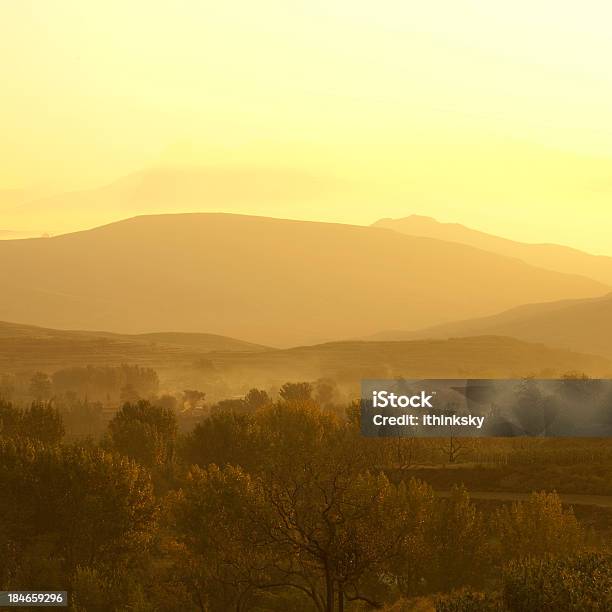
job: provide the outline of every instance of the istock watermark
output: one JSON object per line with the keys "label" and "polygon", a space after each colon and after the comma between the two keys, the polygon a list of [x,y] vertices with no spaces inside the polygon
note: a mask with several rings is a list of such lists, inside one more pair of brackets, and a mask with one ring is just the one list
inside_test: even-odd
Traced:
{"label": "istock watermark", "polygon": [[477,379],[423,380],[363,380],[361,387],[361,430],[363,435],[371,437],[405,436],[422,437],[454,436],[459,437],[568,437],[612,437],[612,380],[567,377],[562,379],[522,379],[500,380]]}

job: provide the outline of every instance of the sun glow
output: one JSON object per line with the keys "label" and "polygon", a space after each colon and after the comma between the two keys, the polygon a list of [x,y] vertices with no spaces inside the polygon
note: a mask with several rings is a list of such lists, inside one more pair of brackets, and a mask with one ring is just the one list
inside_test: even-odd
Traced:
{"label": "sun glow", "polygon": [[[612,254],[606,229],[611,224],[612,164],[612,39],[609,35],[611,4],[592,0],[583,3],[452,1],[417,3],[386,0],[375,4],[342,0],[314,1],[215,2],[187,0],[172,3],[110,0],[105,2],[7,0],[0,5],[0,77],[3,82],[0,153],[0,188],[57,192],[98,187],[141,168],[163,164],[218,167],[289,168],[344,186],[326,193],[291,197],[282,208],[261,201],[234,206],[236,211],[367,224],[379,217],[427,214],[523,240],[561,242]],[[25,218],[11,196],[0,191],[0,213],[7,230],[37,225],[37,219]],[[55,209],[43,217],[46,229],[63,231],[85,222]],[[212,210],[223,205],[207,200],[198,209]],[[186,209],[175,202],[167,211]]]}

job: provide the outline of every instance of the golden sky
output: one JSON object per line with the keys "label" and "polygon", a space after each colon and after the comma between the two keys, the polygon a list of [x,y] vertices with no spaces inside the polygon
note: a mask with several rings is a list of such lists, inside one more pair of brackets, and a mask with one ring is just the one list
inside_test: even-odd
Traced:
{"label": "golden sky", "polygon": [[[521,240],[557,242],[612,255],[612,41],[612,5],[608,0],[493,2],[489,0],[381,0],[377,2],[354,0],[229,0],[223,1],[193,0],[0,0],[0,190],[25,189],[36,193],[95,188],[146,167],[164,164],[263,169],[267,181],[275,168],[302,172],[334,187],[329,193],[290,198],[281,210],[261,199],[235,207],[238,212],[367,224],[381,217],[424,214]],[[8,195],[0,199],[0,230],[36,226],[36,219],[18,217]],[[74,229],[75,220],[51,209],[45,222],[52,230]],[[201,209],[216,210],[214,201]]]}

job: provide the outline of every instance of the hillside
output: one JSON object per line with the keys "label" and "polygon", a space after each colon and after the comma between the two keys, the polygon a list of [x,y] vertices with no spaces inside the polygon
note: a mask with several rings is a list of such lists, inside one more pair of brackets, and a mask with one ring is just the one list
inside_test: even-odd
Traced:
{"label": "hillside", "polygon": [[[131,335],[122,335],[123,338],[130,339],[140,342],[149,342],[153,344],[161,344],[169,346],[183,347],[205,352],[225,351],[234,352],[234,351],[255,352],[269,350],[268,347],[228,337],[213,334],[180,332],[156,332]],[[114,338],[117,334],[109,334],[107,335]]]}
{"label": "hillside", "polygon": [[[7,334],[7,323],[0,326],[0,373],[25,373],[40,370],[50,373],[66,367],[87,365],[116,366],[125,363],[153,367],[160,373],[163,384],[207,384],[214,381],[236,391],[245,385],[269,387],[291,380],[314,380],[321,377],[331,378],[342,384],[357,385],[362,378],[433,378],[555,376],[574,370],[587,372],[594,376],[612,376],[612,361],[601,357],[503,337],[487,336],[442,340],[426,340],[375,342],[349,341],[282,349],[231,350],[229,342],[227,350],[207,351],[203,347],[142,341],[138,337],[104,334],[97,332],[64,332],[60,330],[47,330],[31,333],[32,328],[21,326],[11,335]],[[173,338],[175,334],[162,334]]]}
{"label": "hillside", "polygon": [[456,243],[404,235],[386,229],[223,214],[185,214],[137,217],[91,230],[49,238],[0,242],[0,276],[3,280],[3,297],[0,303],[0,319],[21,321],[53,328],[103,329],[124,333],[140,333],[155,329],[172,329],[182,332],[208,332],[266,345],[287,346],[360,336],[388,328],[420,328],[456,319],[483,316],[524,303],[602,295],[610,288],[586,278],[539,269],[517,260]]}
{"label": "hillside", "polygon": [[520,377],[532,375],[544,377],[558,376],[574,370],[584,371],[596,376],[612,375],[612,362],[602,357],[553,348],[540,344],[528,343],[513,339],[491,336],[443,340],[420,340],[401,342],[339,342],[267,352],[256,355],[249,354],[215,355],[212,359],[218,370],[225,371],[228,376],[235,375],[258,381],[311,380],[320,377],[330,377],[340,382],[356,383],[365,378],[415,378]]}
{"label": "hillside", "polygon": [[270,350],[266,347],[212,334],[192,333],[153,333],[133,335],[86,331],[59,330],[4,322],[0,322],[0,373],[40,370],[51,371],[66,367],[88,365],[108,366],[129,363],[163,369],[182,367],[190,368],[199,360],[207,357],[211,352],[220,351],[227,353],[245,351],[252,353]]}
{"label": "hillside", "polygon": [[381,219],[372,225],[391,229],[409,235],[422,236],[461,243],[503,255],[518,258],[532,265],[554,271],[584,275],[606,284],[612,285],[612,257],[592,255],[569,247],[551,244],[528,244],[515,241],[481,232],[456,223],[441,223],[430,217],[415,215],[398,219]]}
{"label": "hillside", "polygon": [[212,334],[194,333],[161,332],[137,334],[121,334],[99,331],[60,330],[0,321],[0,342],[7,341],[20,341],[101,342],[107,345],[115,344],[124,346],[129,344],[145,347],[155,346],[168,347],[178,347],[202,352],[223,351],[241,351],[256,352],[269,349],[263,346],[228,337]]}
{"label": "hillside", "polygon": [[404,340],[420,338],[446,338],[490,334],[508,336],[531,342],[542,342],[548,345],[612,357],[612,293],[600,298],[562,301],[550,303],[525,305],[488,317],[466,320],[415,331],[389,331],[376,334],[368,338],[374,340]]}

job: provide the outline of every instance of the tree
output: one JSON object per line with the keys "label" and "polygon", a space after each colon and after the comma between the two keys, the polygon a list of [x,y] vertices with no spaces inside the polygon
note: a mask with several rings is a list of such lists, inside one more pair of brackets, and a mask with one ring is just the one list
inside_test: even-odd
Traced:
{"label": "tree", "polygon": [[[468,438],[455,435],[455,427],[451,425],[446,428],[449,430],[449,437],[441,440],[440,450],[446,456],[448,463],[456,463],[460,456],[464,455],[472,446],[472,441]],[[441,414],[451,416],[457,414],[458,404],[454,402],[447,402]]]}
{"label": "tree", "polygon": [[537,382],[531,379],[525,379],[518,385],[516,397],[516,401],[513,407],[513,414],[524,434],[533,436],[538,435],[546,435],[553,424],[559,411],[559,406],[557,401],[550,395],[545,395],[542,391]]}
{"label": "tree", "polygon": [[51,382],[47,374],[39,371],[32,376],[30,380],[30,395],[37,401],[41,401],[49,399],[51,397],[52,387]]}
{"label": "tree", "polygon": [[429,587],[438,585],[441,589],[468,583],[472,580],[478,580],[482,573],[480,569],[483,565],[486,558],[486,540],[488,535],[485,528],[482,515],[478,512],[467,491],[464,486],[454,486],[449,497],[439,501],[432,523],[431,547],[435,555],[435,562],[428,566],[434,571],[429,581]]}
{"label": "tree", "polygon": [[53,385],[56,393],[61,394],[68,392],[75,392],[78,397],[93,400],[109,400],[136,401],[141,397],[150,397],[157,393],[159,386],[159,379],[155,370],[124,364],[120,366],[108,366],[104,367],[92,366],[66,368],[56,371],[53,375]]}
{"label": "tree", "polygon": [[241,413],[233,411],[221,411],[212,413],[210,417],[197,424],[191,433],[186,435],[181,446],[181,456],[188,465],[194,464],[204,468],[210,464],[217,464],[223,466],[231,464],[249,469],[259,460],[256,452],[255,443],[250,433],[254,421],[251,413]]}
{"label": "tree", "polygon": [[269,521],[261,517],[267,512],[260,487],[248,474],[238,467],[228,466],[222,469],[213,464],[204,469],[193,466],[182,490],[177,495],[173,504],[174,529],[183,548],[180,566],[183,574],[191,586],[193,600],[201,610],[246,610],[262,586],[272,580],[270,567],[279,551],[273,549],[273,542],[265,532],[265,526]]}
{"label": "tree", "polygon": [[[86,449],[72,446],[49,447],[32,441],[0,441],[0,480],[3,484],[3,493],[0,497],[0,515],[2,519],[0,542],[4,554],[0,554],[0,577],[5,585],[8,572],[13,588],[26,588],[34,583],[40,588],[56,589],[69,583],[70,576],[78,566],[97,565],[111,572],[126,558],[145,552],[157,517],[150,479],[144,471],[131,461],[95,448]],[[37,568],[45,572],[33,575]]]}
{"label": "tree", "polygon": [[252,410],[256,410],[264,407],[265,406],[270,405],[271,401],[268,393],[264,390],[260,390],[256,388],[252,388],[245,396],[244,401],[247,407]]}
{"label": "tree", "polygon": [[189,404],[189,408],[193,408],[204,401],[206,394],[207,393],[197,390],[188,389],[183,391],[184,401]]}
{"label": "tree", "polygon": [[[192,571],[207,587],[201,589],[223,596],[224,605],[240,611],[260,592],[291,589],[309,599],[320,611],[344,610],[347,601],[360,601],[370,605],[379,605],[389,588],[379,577],[391,572],[415,527],[404,488],[395,486],[382,474],[370,474],[371,456],[360,451],[361,440],[352,427],[307,404],[275,405],[261,410],[217,447],[225,467],[208,466],[205,470],[194,469],[179,500],[177,510],[177,536],[189,552],[193,567]],[[199,435],[208,430],[206,440],[213,441],[211,423],[229,425],[239,422],[237,415],[225,415],[221,421],[210,419],[200,425]],[[231,465],[231,456],[238,457],[238,449],[245,450],[242,468]],[[430,489],[411,489],[413,495],[432,495]]]}
{"label": "tree", "polygon": [[63,421],[59,412],[51,402],[35,402],[25,410],[18,409],[10,403],[0,400],[0,435],[9,438],[21,438],[35,440],[49,444],[56,444],[60,442],[65,433]]}
{"label": "tree", "polygon": [[213,415],[224,413],[245,414],[252,412],[252,411],[248,406],[243,398],[232,398],[221,400],[210,407],[210,414]]}
{"label": "tree", "polygon": [[516,558],[530,555],[541,556],[547,553],[565,553],[574,551],[584,543],[584,533],[571,509],[564,510],[558,493],[533,492],[527,501],[514,503],[497,511],[493,518],[494,529],[501,546],[502,554],[510,558]]}
{"label": "tree", "polygon": [[451,430],[449,437],[444,439],[443,438],[440,447],[441,452],[445,455],[447,461],[452,464],[457,462],[458,458],[471,448],[472,442],[469,438],[456,437]]}
{"label": "tree", "polygon": [[313,388],[311,384],[307,382],[293,383],[288,382],[282,386],[279,392],[280,398],[286,402],[304,402],[312,399]]}
{"label": "tree", "polygon": [[125,403],[109,423],[106,439],[107,447],[150,467],[160,466],[170,462],[173,458],[177,429],[176,418],[174,412],[161,406],[156,406],[145,400],[141,400],[135,403]]}
{"label": "tree", "polygon": [[510,563],[504,573],[502,598],[507,610],[540,610],[544,611],[565,610],[575,612],[581,612],[585,610],[605,612],[612,609],[612,559],[611,555],[588,553],[577,553],[562,558],[548,555],[541,559],[531,557]]}
{"label": "tree", "polygon": [[81,399],[70,394],[65,396],[62,400],[56,400],[55,403],[61,415],[67,431],[71,436],[84,438],[91,437],[98,439],[102,434],[106,425],[103,421],[102,417],[103,405],[99,402],[92,402],[86,399]]}
{"label": "tree", "polygon": [[11,438],[20,435],[21,431],[21,421],[22,413],[10,402],[0,399],[0,437]]}
{"label": "tree", "polygon": [[[351,482],[328,482],[324,491],[315,492],[324,480],[313,478],[302,495],[295,487],[277,485],[270,491],[270,480],[249,475],[241,469],[231,466],[221,469],[213,465],[204,470],[194,467],[175,507],[176,528],[180,541],[184,543],[191,568],[188,572],[197,588],[197,599],[208,598],[212,609],[247,609],[261,591],[292,589],[309,597],[317,609],[324,611],[343,610],[346,601],[360,601],[377,605],[366,583],[385,568],[384,563],[397,555],[402,533],[402,519],[407,518],[399,504],[398,490],[383,476],[364,474]],[[374,590],[384,591],[383,585],[377,584]]]}
{"label": "tree", "polygon": [[48,444],[56,444],[60,442],[64,435],[65,431],[61,415],[51,402],[44,403],[40,402],[35,402],[21,414],[20,432],[23,437],[32,438]]}
{"label": "tree", "polygon": [[314,386],[315,400],[320,407],[328,407],[332,405],[337,395],[337,386],[333,380],[321,378],[316,381]]}

